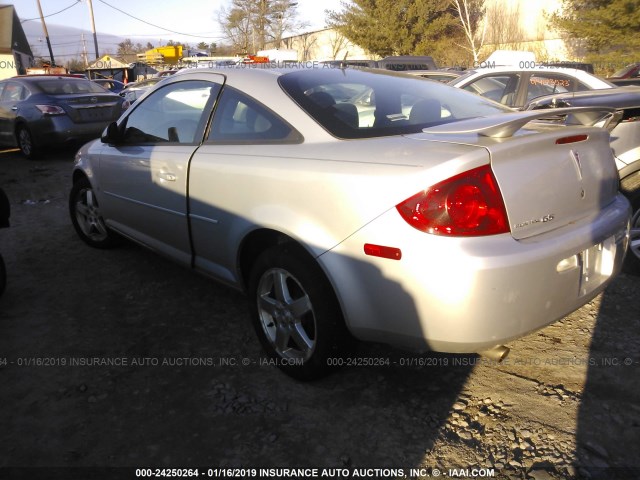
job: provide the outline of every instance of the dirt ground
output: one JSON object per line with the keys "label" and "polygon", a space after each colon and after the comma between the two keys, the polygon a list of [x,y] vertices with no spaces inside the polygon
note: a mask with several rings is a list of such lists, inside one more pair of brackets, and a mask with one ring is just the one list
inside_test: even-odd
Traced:
{"label": "dirt ground", "polygon": [[[384,359],[385,366],[344,368],[326,380],[299,384],[265,363],[249,320],[243,296],[130,243],[110,251],[90,249],[75,234],[66,211],[73,152],[58,152],[40,161],[25,161],[15,150],[0,152],[0,183],[12,202],[11,228],[0,231],[0,250],[8,267],[8,286],[0,304],[0,478],[134,478],[151,473],[178,476],[218,477],[273,478],[291,475],[302,477],[398,478],[421,477],[550,479],[554,478],[640,479],[640,277],[623,274],[602,295],[562,321],[524,339],[510,343],[511,354],[501,366],[475,356],[415,355],[378,345],[360,345],[358,357]],[[259,470],[263,468],[308,469],[303,472]],[[135,469],[188,469],[142,472]]]}

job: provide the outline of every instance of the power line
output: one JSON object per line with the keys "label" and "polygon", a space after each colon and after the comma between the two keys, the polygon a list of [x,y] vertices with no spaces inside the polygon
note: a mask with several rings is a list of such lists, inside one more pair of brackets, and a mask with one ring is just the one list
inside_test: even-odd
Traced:
{"label": "power line", "polygon": [[[47,18],[56,15],[65,11],[73,7],[82,1],[80,0],[76,0],[76,2],[66,7],[59,11],[44,16],[43,18]],[[21,20],[21,24],[28,21],[37,20],[40,18],[38,17],[34,18]]]}
{"label": "power line", "polygon": [[218,37],[204,36],[185,33],[179,32],[162,27],[151,23],[134,16],[110,4],[103,0],[98,0],[102,3],[113,9],[118,11],[125,15],[130,17],[141,22],[159,29],[172,33],[180,35],[193,37],[200,38],[205,38],[209,39],[214,38],[220,38]]}

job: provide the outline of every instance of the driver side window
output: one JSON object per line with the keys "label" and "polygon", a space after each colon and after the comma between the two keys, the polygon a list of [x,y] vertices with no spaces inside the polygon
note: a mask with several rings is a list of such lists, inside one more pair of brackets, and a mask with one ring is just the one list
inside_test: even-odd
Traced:
{"label": "driver side window", "polygon": [[200,142],[210,112],[220,89],[218,84],[200,80],[173,83],[158,89],[141,103],[137,104],[132,112],[126,119],[126,124],[124,132],[124,140],[126,144],[160,144],[164,143],[181,144],[196,144]]}

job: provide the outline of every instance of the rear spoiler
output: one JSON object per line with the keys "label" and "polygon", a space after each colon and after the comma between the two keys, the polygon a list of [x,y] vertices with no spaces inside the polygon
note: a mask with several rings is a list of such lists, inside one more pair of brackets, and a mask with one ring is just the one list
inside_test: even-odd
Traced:
{"label": "rear spoiler", "polygon": [[496,138],[505,138],[510,137],[530,121],[566,115],[565,124],[570,125],[576,125],[593,126],[601,122],[598,126],[605,128],[614,117],[615,109],[604,107],[571,107],[565,108],[512,112],[484,117],[479,117],[440,125],[423,129],[423,133],[434,134],[476,134]]}

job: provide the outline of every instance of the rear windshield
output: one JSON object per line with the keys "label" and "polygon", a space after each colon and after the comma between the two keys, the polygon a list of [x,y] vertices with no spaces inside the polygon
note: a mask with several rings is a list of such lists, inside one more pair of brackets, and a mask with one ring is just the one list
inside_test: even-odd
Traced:
{"label": "rear windshield", "polygon": [[470,93],[433,81],[401,74],[350,69],[308,69],[285,74],[279,80],[281,86],[304,110],[334,136],[349,139],[416,133],[425,128],[475,117],[504,113],[511,110],[499,104]]}
{"label": "rear windshield", "polygon": [[47,94],[52,95],[85,94],[90,93],[103,94],[107,93],[103,87],[88,80],[86,80],[67,78],[57,78],[53,79],[41,80],[36,82],[37,87]]}

